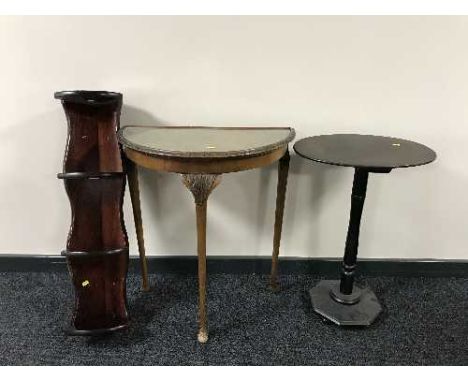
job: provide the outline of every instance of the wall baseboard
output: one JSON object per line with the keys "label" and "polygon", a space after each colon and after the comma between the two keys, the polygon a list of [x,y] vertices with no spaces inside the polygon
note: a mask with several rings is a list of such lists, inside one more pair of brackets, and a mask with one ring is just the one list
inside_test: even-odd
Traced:
{"label": "wall baseboard", "polygon": [[[444,277],[468,277],[468,261],[462,260],[425,260],[377,259],[360,259],[358,263],[358,274],[369,276],[406,276],[410,277],[419,276]],[[17,255],[0,255],[0,272],[67,272],[66,260],[62,256]],[[230,274],[269,274],[271,263],[271,257],[246,257],[210,256],[207,261],[207,269],[209,274],[221,273]],[[338,276],[342,259],[330,258],[287,258],[280,258],[279,267],[279,273],[292,275],[309,274]],[[148,269],[150,273],[197,274],[197,258],[193,256],[152,256],[147,258],[148,262]],[[139,258],[135,256],[130,256],[129,273],[140,273]]]}

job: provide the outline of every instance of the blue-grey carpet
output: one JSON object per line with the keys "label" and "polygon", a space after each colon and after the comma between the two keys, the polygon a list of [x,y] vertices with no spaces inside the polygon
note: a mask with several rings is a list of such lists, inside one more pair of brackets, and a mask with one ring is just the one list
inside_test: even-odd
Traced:
{"label": "blue-grey carpet", "polygon": [[210,338],[207,344],[201,345],[196,342],[197,322],[197,283],[195,277],[179,275],[151,275],[152,291],[140,292],[140,276],[130,274],[128,280],[128,303],[132,321],[129,330],[101,338],[67,337],[62,330],[68,323],[73,302],[73,293],[67,273],[0,273],[0,365],[468,365],[468,278],[405,278],[394,277],[366,278],[365,283],[373,288],[385,309],[373,326],[365,329],[345,329],[325,322],[312,311],[307,291],[319,280],[312,276],[281,276],[282,291],[273,294],[267,287],[267,277],[258,275],[208,275],[208,303]]}

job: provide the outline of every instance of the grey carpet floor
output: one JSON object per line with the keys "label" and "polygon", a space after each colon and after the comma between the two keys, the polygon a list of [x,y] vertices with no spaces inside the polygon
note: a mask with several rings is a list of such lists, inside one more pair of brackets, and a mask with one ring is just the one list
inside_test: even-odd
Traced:
{"label": "grey carpet floor", "polygon": [[259,275],[208,275],[208,301],[210,336],[208,344],[201,345],[196,342],[197,314],[197,284],[195,276],[173,275],[151,275],[152,291],[145,293],[139,290],[140,280],[137,275],[128,275],[128,303],[132,321],[129,330],[108,336],[92,338],[66,336],[63,331],[69,319],[73,300],[73,293],[67,273],[0,273],[0,365],[468,365],[468,278],[402,278],[394,277],[366,278],[365,283],[373,288],[384,307],[384,312],[372,327],[364,329],[344,329],[325,322],[312,312],[307,290],[319,280],[312,276],[281,276],[281,292],[273,293],[266,288],[267,277]]}

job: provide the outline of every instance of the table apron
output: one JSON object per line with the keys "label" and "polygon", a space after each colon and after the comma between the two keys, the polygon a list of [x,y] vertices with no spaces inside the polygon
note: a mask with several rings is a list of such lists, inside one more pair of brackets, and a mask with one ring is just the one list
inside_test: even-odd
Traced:
{"label": "table apron", "polygon": [[151,155],[128,148],[124,148],[124,152],[130,160],[138,165],[152,170],[185,174],[219,174],[247,170],[266,166],[279,160],[286,152],[287,148],[287,144],[271,151],[253,156],[225,158],[179,158],[164,156]]}

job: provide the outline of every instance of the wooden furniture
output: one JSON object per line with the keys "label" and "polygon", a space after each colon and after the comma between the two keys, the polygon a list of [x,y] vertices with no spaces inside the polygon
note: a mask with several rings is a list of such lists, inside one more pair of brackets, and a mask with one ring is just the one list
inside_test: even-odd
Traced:
{"label": "wooden furniture", "polygon": [[68,122],[68,137],[62,173],[57,176],[64,181],[66,190],[71,203],[72,217],[66,248],[62,253],[66,257],[75,292],[75,305],[69,333],[83,335],[98,334],[122,329],[128,326],[128,317],[126,299],[126,277],[128,265],[128,242],[122,215],[122,206],[125,183],[125,174],[123,170],[119,145],[116,136],[122,102],[122,94],[102,91],[65,91],[55,93],[55,98],[61,100]]}
{"label": "wooden furniture", "polygon": [[[271,287],[276,287],[277,266],[280,242],[289,160],[288,144],[295,136],[294,130],[289,128],[239,128],[193,127],[167,127],[125,126],[118,133],[118,137],[128,159],[133,163],[153,170],[171,172],[182,174],[182,181],[193,195],[196,207],[199,294],[199,326],[198,339],[202,344],[208,340],[206,297],[206,221],[208,196],[220,182],[222,173],[241,171],[269,165],[279,160],[279,167],[271,277]],[[137,236],[143,250],[143,233],[141,223],[137,176],[135,166],[131,172],[129,187],[133,196],[132,201],[137,223]]]}
{"label": "wooden furniture", "polygon": [[395,168],[413,167],[430,163],[436,159],[435,152],[423,145],[410,141],[396,138],[366,135],[348,134],[337,134],[311,137],[303,139],[295,143],[294,149],[298,155],[310,160],[333,165],[351,167],[355,168],[351,200],[351,209],[343,263],[341,273],[341,281],[333,280],[324,280],[310,290],[311,299],[314,310],[327,319],[339,325],[368,326],[377,318],[381,311],[381,307],[374,293],[368,288],[361,288],[353,285],[357,259],[360,223],[367,187],[368,173],[388,173]]}

